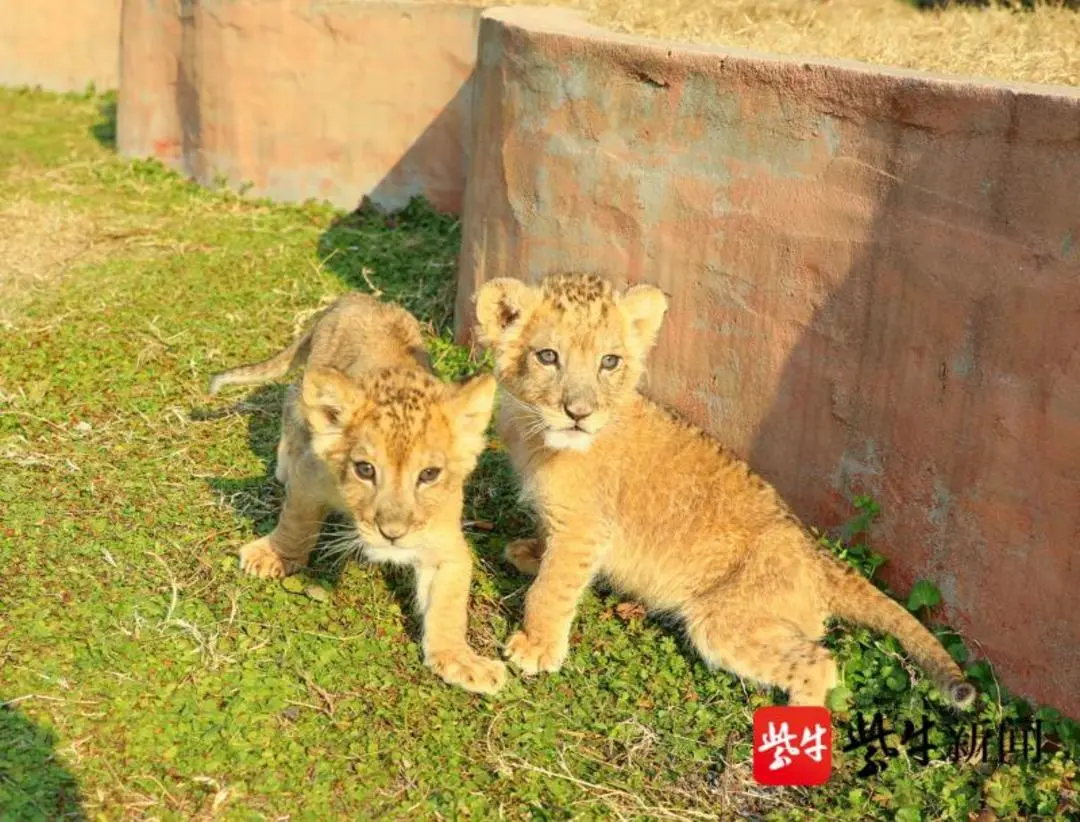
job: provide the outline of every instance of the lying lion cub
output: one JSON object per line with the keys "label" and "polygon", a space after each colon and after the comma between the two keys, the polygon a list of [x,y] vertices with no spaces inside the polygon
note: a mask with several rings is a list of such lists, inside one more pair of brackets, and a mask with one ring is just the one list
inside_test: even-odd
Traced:
{"label": "lying lion cub", "polygon": [[539,512],[543,540],[521,540],[507,547],[507,559],[522,572],[538,574],[525,599],[524,628],[508,640],[505,655],[526,674],[559,670],[567,653],[569,632],[580,595],[597,573],[654,609],[681,615],[690,638],[707,663],[788,690],[792,705],[823,705],[838,676],[830,653],[818,644],[830,615],[894,633],[959,708],[972,704],[975,692],[946,651],[916,619],[851,569],[825,554],[784,505],[775,490],[701,431],[647,400],[635,390],[667,307],[664,295],[652,286],[637,286],[620,295],[595,276],[555,275],[534,288],[512,279],[492,279],[477,294],[478,337],[494,350],[500,395],[497,429],[522,480],[523,492]]}
{"label": "lying lion cub", "polygon": [[446,681],[474,692],[493,693],[505,683],[505,664],[476,655],[466,642],[467,611],[473,556],[462,534],[463,485],[484,448],[495,392],[495,380],[488,374],[459,385],[445,384],[431,374],[418,322],[404,310],[359,293],[343,296],[317,317],[307,332],[285,350],[263,363],[239,367],[213,377],[210,393],[230,384],[254,384],[279,378],[294,366],[306,364],[304,377],[288,391],[284,409],[276,475],[286,486],[286,500],[275,531],[241,548],[241,568],[258,577],[282,577],[304,566],[317,541],[323,518],[331,508],[352,517],[367,560],[414,566],[417,605],[422,618],[425,661]]}

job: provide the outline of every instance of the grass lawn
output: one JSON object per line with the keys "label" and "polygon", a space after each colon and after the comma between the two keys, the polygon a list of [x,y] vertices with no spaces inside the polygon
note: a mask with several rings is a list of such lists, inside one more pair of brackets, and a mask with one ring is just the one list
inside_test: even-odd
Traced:
{"label": "grass lawn", "polygon": [[[1046,735],[1065,734],[1066,749],[1049,747],[1038,765],[922,765],[902,750],[877,777],[859,778],[860,755],[840,754],[838,774],[821,789],[764,789],[751,781],[751,712],[774,697],[705,667],[682,648],[677,634],[603,593],[586,596],[565,671],[526,682],[515,677],[496,698],[483,699],[446,686],[424,667],[408,608],[409,578],[376,567],[316,565],[303,583],[327,590],[327,598],[240,576],[234,551],[272,526],[282,489],[269,477],[282,389],[234,390],[210,402],[203,390],[210,372],[266,356],[282,347],[312,310],[352,287],[402,302],[430,325],[434,357],[445,376],[467,373],[479,365],[448,340],[459,225],[416,204],[398,218],[343,214],[323,205],[280,206],[198,188],[154,163],[122,161],[112,152],[102,99],[0,90],[0,578],[0,818],[314,819],[319,818],[714,818],[742,814],[780,818],[966,819],[982,810],[1065,817],[1077,812],[1075,738],[1048,712]],[[530,532],[502,455],[492,450],[471,482],[468,515],[479,566],[470,628],[475,646],[492,654],[519,619],[525,581],[497,560],[506,540]],[[938,698],[904,662],[894,642],[857,629],[834,636],[853,706],[900,726],[905,718],[949,722]],[[990,687],[978,710],[987,722],[1025,712]],[[855,544],[847,555],[864,567],[874,565],[868,549]],[[984,688],[993,680],[985,661],[974,672]]]}
{"label": "grass lawn", "polygon": [[[1024,11],[1020,0],[1002,3],[987,0],[987,9],[955,2],[947,8],[921,10],[915,0],[646,0],[506,0],[502,4],[557,5],[580,9],[593,23],[619,31],[688,42],[720,44],[763,52],[857,60],[876,64],[920,70],[1045,84],[1080,85],[1080,13],[1059,3],[1038,1],[1035,11]],[[488,5],[484,0],[462,0],[466,2]]]}

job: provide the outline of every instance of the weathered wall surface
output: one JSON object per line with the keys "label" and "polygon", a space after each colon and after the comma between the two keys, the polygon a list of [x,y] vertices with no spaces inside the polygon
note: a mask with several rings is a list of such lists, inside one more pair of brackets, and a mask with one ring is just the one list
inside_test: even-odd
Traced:
{"label": "weathered wall surface", "polygon": [[118,84],[121,0],[0,0],[0,85],[38,87],[57,92],[83,92],[91,83],[99,90],[114,90]]}
{"label": "weathered wall surface", "polygon": [[871,492],[884,506],[876,541],[890,559],[884,576],[902,591],[920,576],[936,580],[944,592],[946,617],[991,659],[1007,686],[1080,716],[1080,620],[1074,607],[1080,576],[1080,100],[1074,91],[981,85],[847,65],[798,62],[607,35],[552,13],[503,9],[489,12],[481,26],[473,161],[466,196],[457,319],[463,340],[471,324],[470,296],[483,279],[504,274],[532,279],[558,268],[599,272],[621,284],[650,281],[670,294],[671,308],[653,361],[649,392],[712,431],[770,478],[808,521],[828,527],[850,516],[851,495]]}
{"label": "weathered wall surface", "polygon": [[127,0],[124,8],[121,87],[118,108],[118,149],[126,156],[155,157],[209,185],[222,176],[234,185],[250,185],[250,194],[289,201],[317,198],[351,209],[367,194],[378,205],[396,209],[420,193],[442,210],[459,211],[464,187],[472,73],[479,9],[408,2],[327,2],[323,0],[200,0],[179,3]]}

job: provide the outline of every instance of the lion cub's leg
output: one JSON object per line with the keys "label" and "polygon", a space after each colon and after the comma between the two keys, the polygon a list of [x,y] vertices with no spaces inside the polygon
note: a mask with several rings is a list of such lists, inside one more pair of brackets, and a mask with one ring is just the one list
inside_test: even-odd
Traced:
{"label": "lion cub's leg", "polygon": [[279,441],[276,453],[275,479],[283,485],[287,483],[290,465],[290,448],[287,436],[284,432]]}
{"label": "lion cub's leg", "polygon": [[542,554],[537,575],[525,598],[524,629],[511,636],[504,649],[505,656],[528,676],[540,671],[553,672],[562,667],[568,648],[570,630],[581,595],[591,582],[606,545],[578,537],[552,534]]}
{"label": "lion cub's leg", "polygon": [[446,682],[476,693],[495,693],[503,687],[506,676],[505,665],[500,661],[479,656],[469,646],[466,639],[468,602],[472,571],[472,557],[469,547],[462,539],[449,558],[443,557],[436,565],[420,565],[416,571],[416,604],[423,621],[423,645],[425,662]]}
{"label": "lion cub's leg", "polygon": [[528,538],[511,541],[504,550],[504,559],[520,573],[530,576],[535,576],[539,571],[544,549],[543,539],[538,538]]}
{"label": "lion cub's leg", "polygon": [[281,484],[287,484],[290,472],[300,459],[300,453],[305,446],[302,428],[303,423],[298,419],[297,402],[297,389],[295,385],[288,389],[283,407],[281,425],[281,434],[276,453],[275,478]]}
{"label": "lion cub's leg", "polygon": [[792,621],[757,614],[779,613],[782,603],[756,603],[761,607],[751,609],[749,599],[731,595],[723,600],[699,604],[687,609],[687,631],[697,650],[710,666],[721,667],[751,680],[781,687],[789,693],[789,705],[825,706],[828,693],[837,683],[837,668],[829,652]]}
{"label": "lion cub's leg", "polygon": [[277,525],[273,532],[244,546],[240,552],[240,567],[251,576],[278,578],[291,574],[303,567],[316,544],[326,510],[321,501],[307,493],[303,482],[294,482],[287,487],[285,502]]}

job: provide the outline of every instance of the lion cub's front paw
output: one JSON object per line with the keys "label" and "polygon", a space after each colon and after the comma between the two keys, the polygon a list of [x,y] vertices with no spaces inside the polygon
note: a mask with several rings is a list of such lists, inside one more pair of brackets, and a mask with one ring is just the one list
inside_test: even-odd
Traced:
{"label": "lion cub's front paw", "polygon": [[535,576],[539,571],[543,550],[543,544],[540,539],[530,538],[515,540],[507,545],[504,552],[504,559],[520,573]]}
{"label": "lion cub's front paw", "polygon": [[499,691],[506,682],[506,668],[502,662],[480,656],[468,649],[432,653],[427,660],[428,665],[446,682],[474,693],[493,694]]}
{"label": "lion cub's front paw", "polygon": [[525,632],[519,631],[510,637],[504,648],[503,655],[526,675],[533,675],[539,672],[556,672],[562,667],[567,651],[566,644],[560,645],[552,643],[537,643],[532,641]]}
{"label": "lion cub's front paw", "polygon": [[244,546],[239,552],[241,569],[247,574],[262,578],[280,578],[288,575],[301,568],[298,564],[282,558],[272,547],[267,537],[263,537]]}

